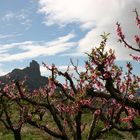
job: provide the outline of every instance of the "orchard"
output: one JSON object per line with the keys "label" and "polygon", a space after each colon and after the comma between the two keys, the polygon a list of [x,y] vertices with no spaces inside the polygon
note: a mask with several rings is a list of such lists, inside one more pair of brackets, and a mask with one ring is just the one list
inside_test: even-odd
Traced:
{"label": "orchard", "polygon": [[[110,34],[105,33],[100,37],[102,38],[101,42],[97,48],[93,48],[91,52],[87,54],[88,59],[85,63],[85,69],[81,73],[78,69],[78,64],[75,65],[72,60],[71,63],[74,68],[74,74],[70,73],[69,66],[65,72],[60,71],[55,65],[49,66],[43,62],[44,67],[51,72],[51,74],[45,87],[30,92],[27,88],[24,87],[24,81],[11,81],[11,84],[5,86],[0,93],[0,121],[8,130],[12,131],[16,140],[21,140],[21,131],[25,124],[29,124],[57,139],[68,140],[95,140],[101,138],[106,133],[112,130],[133,132],[134,131],[140,130],[140,99],[136,95],[140,87],[140,77],[133,74],[132,72],[133,68],[130,62],[126,64],[127,71],[124,75],[122,68],[115,64],[116,57],[115,56],[115,51],[111,49],[106,52],[106,43]],[[129,49],[133,50],[140,53],[140,36],[135,34],[134,38],[137,45],[133,46],[126,41],[125,33],[118,22],[116,25],[116,30],[120,43]],[[140,19],[137,11],[135,10],[137,28],[140,29]],[[140,61],[140,56],[130,55],[135,61]],[[64,82],[61,82],[58,77],[62,78]]]}

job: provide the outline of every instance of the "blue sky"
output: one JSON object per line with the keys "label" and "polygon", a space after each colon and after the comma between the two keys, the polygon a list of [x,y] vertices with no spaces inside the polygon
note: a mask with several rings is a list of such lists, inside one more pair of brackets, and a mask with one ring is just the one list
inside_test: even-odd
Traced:
{"label": "blue sky", "polygon": [[[117,63],[123,66],[126,61],[130,61],[131,59],[129,56],[130,53],[136,53],[122,47],[122,45],[117,42],[117,37],[115,31],[115,24],[118,20],[121,23],[125,33],[128,41],[133,45],[136,45],[132,38],[136,34],[140,33],[135,25],[133,9],[137,8],[139,12],[140,2],[139,0],[97,0],[19,0],[1,0],[0,3],[0,75],[3,75],[15,68],[23,68],[29,65],[29,63],[32,59],[37,60],[40,64],[43,62],[50,64],[53,63],[57,65],[61,70],[65,69],[67,65],[70,65],[70,57],[75,61],[79,58],[81,70],[83,66],[82,64],[85,58],[84,52],[90,51],[91,48],[99,45],[100,40],[100,36],[103,32],[107,32],[111,33],[110,38],[108,42],[108,49],[110,48],[115,49],[117,58]],[[140,64],[133,61],[134,68],[135,66],[134,73],[140,74],[139,70]],[[45,69],[41,66],[42,74],[45,74]]]}

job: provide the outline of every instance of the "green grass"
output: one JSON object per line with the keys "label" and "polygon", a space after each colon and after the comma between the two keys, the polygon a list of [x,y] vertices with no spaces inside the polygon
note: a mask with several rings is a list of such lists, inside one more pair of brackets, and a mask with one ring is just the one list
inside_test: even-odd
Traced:
{"label": "green grass", "polygon": [[[56,139],[47,134],[46,133],[46,132],[40,130],[29,125],[25,125],[22,129],[21,133],[22,139],[23,140],[59,140],[57,139]],[[128,132],[120,132],[114,129],[106,133],[99,139],[97,140],[139,140],[140,138],[140,131]],[[12,132],[7,130],[0,124],[0,140],[14,140],[14,137]],[[87,138],[90,126],[90,123],[92,118],[92,114],[85,114],[84,116],[83,114],[82,121],[87,123],[85,132],[84,133],[82,136],[83,140],[86,140]],[[101,129],[102,129],[103,125],[101,122],[95,129],[95,131],[97,131]],[[140,120],[140,118],[136,118],[138,119],[135,121],[139,122]],[[51,122],[51,119],[50,120]],[[52,126],[53,128],[53,125]]]}
{"label": "green grass", "polygon": [[[28,126],[23,127],[23,128],[21,132],[21,136],[23,140],[56,140],[54,139],[48,135],[44,132],[40,130],[28,125]],[[12,132],[5,129],[6,128],[0,127],[0,140],[14,140],[14,136]]]}
{"label": "green grass", "polygon": [[[22,140],[55,140],[57,139],[53,138],[42,131],[40,131],[37,129],[30,127],[26,128],[23,128],[22,135]],[[105,134],[99,139],[97,140],[139,140],[140,138],[140,132],[137,133],[137,138],[136,138],[131,134],[133,133],[127,132],[118,132],[117,130],[113,130],[109,132],[108,132]],[[0,135],[0,140],[14,140],[14,137],[12,133],[8,131],[3,130],[5,131],[3,133],[1,130]],[[87,137],[85,136],[87,135],[83,136],[83,140],[86,140]],[[25,129],[28,131],[23,130]]]}

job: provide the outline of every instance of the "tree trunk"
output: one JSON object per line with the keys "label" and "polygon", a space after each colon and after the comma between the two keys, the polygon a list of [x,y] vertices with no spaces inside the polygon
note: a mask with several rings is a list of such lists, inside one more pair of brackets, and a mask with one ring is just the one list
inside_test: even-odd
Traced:
{"label": "tree trunk", "polygon": [[77,140],[82,140],[82,139],[81,132],[82,134],[81,129],[81,121],[82,113],[80,112],[79,111],[75,119],[76,123],[76,130]]}
{"label": "tree trunk", "polygon": [[20,130],[15,130],[13,131],[15,140],[21,140],[21,135]]}

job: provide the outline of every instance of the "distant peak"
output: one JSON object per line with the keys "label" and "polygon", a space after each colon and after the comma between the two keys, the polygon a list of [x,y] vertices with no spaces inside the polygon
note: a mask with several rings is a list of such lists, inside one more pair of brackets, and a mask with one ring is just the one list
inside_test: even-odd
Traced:
{"label": "distant peak", "polygon": [[29,70],[30,71],[28,72],[36,75],[40,75],[38,76],[42,75],[40,73],[40,67],[37,61],[33,60],[30,62]]}
{"label": "distant peak", "polygon": [[38,65],[37,61],[33,60],[30,62],[30,68],[39,68],[39,63]]}

